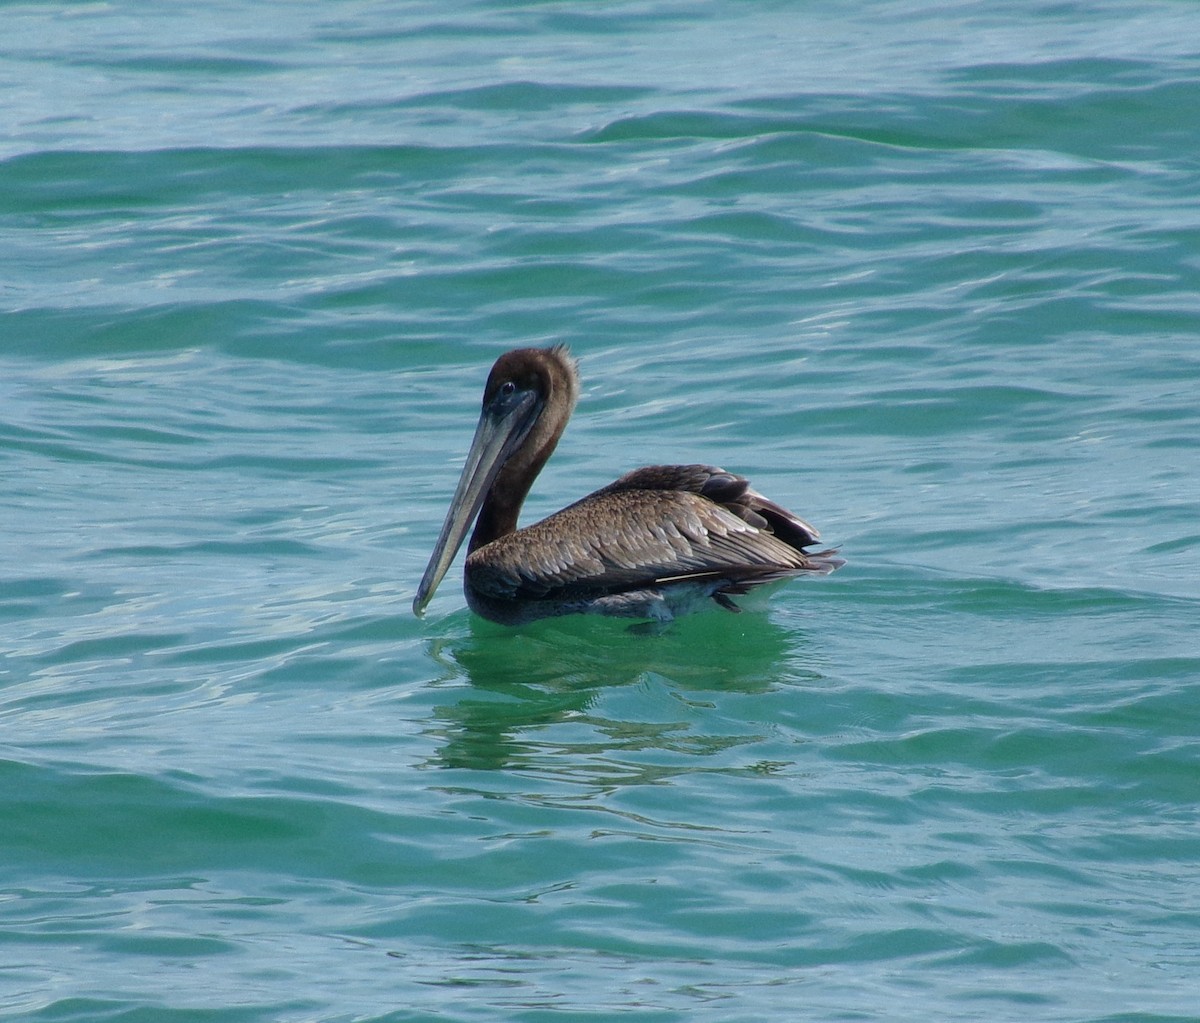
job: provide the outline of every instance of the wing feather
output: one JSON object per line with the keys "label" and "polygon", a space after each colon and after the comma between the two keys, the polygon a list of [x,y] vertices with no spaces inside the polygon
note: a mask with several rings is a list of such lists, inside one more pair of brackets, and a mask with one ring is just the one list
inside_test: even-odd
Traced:
{"label": "wing feather", "polygon": [[807,555],[799,548],[817,541],[816,531],[782,507],[754,492],[745,479],[711,466],[651,466],[634,471],[567,508],[531,526],[498,539],[469,555],[467,565],[471,586],[483,595],[504,600],[582,599],[693,578],[718,577],[737,587],[806,571],[828,572],[837,565],[826,554]]}

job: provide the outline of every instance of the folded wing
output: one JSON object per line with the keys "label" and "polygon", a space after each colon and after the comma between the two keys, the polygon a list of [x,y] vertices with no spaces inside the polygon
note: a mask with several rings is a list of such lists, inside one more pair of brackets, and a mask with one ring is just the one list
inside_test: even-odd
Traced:
{"label": "folded wing", "polygon": [[802,549],[819,541],[818,532],[797,516],[754,491],[744,478],[706,465],[651,466],[630,472],[610,485],[534,525],[498,539],[470,555],[466,564],[470,583],[479,593],[498,600],[581,600],[697,579],[713,578],[729,592],[741,592],[757,584],[800,573],[828,573],[843,562],[830,551],[807,553]]}

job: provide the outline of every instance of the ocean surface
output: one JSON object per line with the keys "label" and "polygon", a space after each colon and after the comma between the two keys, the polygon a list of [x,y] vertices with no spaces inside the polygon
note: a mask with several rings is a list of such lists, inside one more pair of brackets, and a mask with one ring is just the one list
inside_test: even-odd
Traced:
{"label": "ocean surface", "polygon": [[[1200,1020],[1200,5],[1182,0],[981,2],[221,2],[191,5],[119,1],[0,5],[0,1018],[45,1023],[239,1023],[898,1020],[1147,1023]],[[528,523],[645,462],[716,462],[811,520],[849,561],[836,575],[786,586],[759,612],[699,614],[651,636],[610,620],[564,619],[508,631],[467,612],[456,565],[422,621],[409,608],[472,434],[488,366],[510,346],[569,343],[585,377],[580,409],[525,509]]]}

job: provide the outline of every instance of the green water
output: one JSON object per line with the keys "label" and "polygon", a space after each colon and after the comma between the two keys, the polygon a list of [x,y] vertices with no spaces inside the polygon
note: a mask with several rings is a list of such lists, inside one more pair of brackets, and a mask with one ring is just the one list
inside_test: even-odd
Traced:
{"label": "green water", "polygon": [[[1179,1021],[1200,1019],[1200,643],[1200,204],[1200,10],[1187,3],[1030,4],[229,4],[199,10],[148,4],[6,5],[0,74],[0,690],[0,1017],[36,1021],[914,1020]],[[408,610],[471,436],[486,368],[509,346],[568,342],[585,377],[580,410],[531,497],[528,522],[647,462],[718,462],[814,522],[849,560],[841,572],[781,589],[763,613],[697,615],[658,635],[631,635],[622,622],[565,619],[507,631],[468,614],[454,569],[421,622]]]}

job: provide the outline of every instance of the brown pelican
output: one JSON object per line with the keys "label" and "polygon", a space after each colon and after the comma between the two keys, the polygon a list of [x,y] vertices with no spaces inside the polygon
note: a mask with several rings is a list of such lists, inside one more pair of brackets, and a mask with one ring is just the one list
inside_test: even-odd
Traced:
{"label": "brown pelican", "polygon": [[519,624],[551,616],[592,613],[665,622],[710,600],[731,611],[740,610],[731,598],[763,584],[797,575],[829,573],[844,563],[832,550],[805,552],[820,536],[813,527],[752,489],[745,478],[708,465],[662,465],[639,468],[536,524],[518,530],[518,514],[534,481],[559,441],[580,393],[576,364],[565,347],[515,349],[501,356],[491,370],[484,391],[481,416],[457,488],[412,606],[418,616],[424,611],[477,516],[466,561],[464,587],[469,606],[479,615],[503,624]]}

